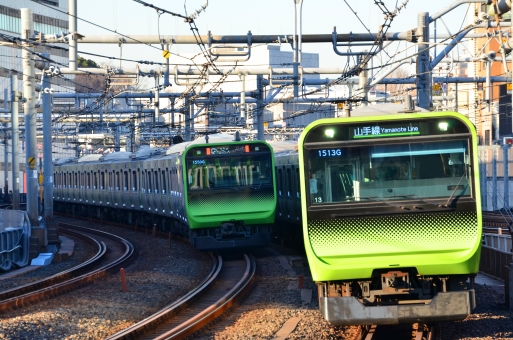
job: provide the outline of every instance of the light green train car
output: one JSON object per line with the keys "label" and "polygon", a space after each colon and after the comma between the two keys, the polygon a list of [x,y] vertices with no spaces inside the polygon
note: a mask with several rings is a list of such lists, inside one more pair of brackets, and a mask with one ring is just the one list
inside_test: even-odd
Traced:
{"label": "light green train car", "polygon": [[474,279],[479,267],[482,229],[476,130],[468,119],[456,112],[428,112],[424,113],[406,113],[377,116],[323,119],[314,122],[305,129],[298,143],[301,192],[302,226],[307,256],[313,280],[317,283],[320,309],[325,318],[334,325],[355,325],[390,324],[464,319],[475,306]]}
{"label": "light green train car", "polygon": [[271,227],[274,222],[277,198],[275,185],[274,158],[270,146],[264,141],[230,141],[205,144],[190,144],[182,154],[185,206],[192,244],[199,249],[225,249],[267,246],[270,242]]}

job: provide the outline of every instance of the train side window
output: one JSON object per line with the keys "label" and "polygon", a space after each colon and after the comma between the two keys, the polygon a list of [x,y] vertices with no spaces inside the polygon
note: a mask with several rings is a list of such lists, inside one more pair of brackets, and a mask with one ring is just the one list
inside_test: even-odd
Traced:
{"label": "train side window", "polygon": [[152,184],[151,171],[147,171],[147,179],[148,193],[152,193]]}
{"label": "train side window", "polygon": [[137,173],[135,170],[133,171],[132,172],[132,191],[135,192],[136,192],[138,188]]}
{"label": "train side window", "polygon": [[146,187],[147,189],[146,182],[146,170],[139,170],[140,172],[140,176],[141,190],[142,192],[146,192]]}
{"label": "train side window", "polygon": [[100,174],[100,190],[104,190],[105,186],[105,174],[106,173],[102,172]]}
{"label": "train side window", "polygon": [[154,173],[155,192],[155,193],[159,193],[160,188],[159,183],[158,174],[159,176],[159,170],[155,170]]}
{"label": "train side window", "polygon": [[74,185],[74,188],[77,188],[78,186],[77,173],[73,172],[73,176],[74,174],[73,178],[74,180],[72,185]]}
{"label": "train side window", "polygon": [[165,194],[167,189],[166,184],[166,171],[164,170],[163,169],[161,173],[162,175],[162,193]]}
{"label": "train side window", "polygon": [[173,168],[170,168],[169,171],[169,193],[172,194],[174,186],[174,175]]}
{"label": "train side window", "polygon": [[289,196],[290,197],[293,190],[292,186],[291,175],[291,170],[292,169],[288,168],[286,170],[287,175],[286,178],[286,182],[287,196]]}
{"label": "train side window", "polygon": [[87,173],[87,189],[90,189],[91,185],[91,174],[89,173]]}
{"label": "train side window", "polygon": [[95,189],[95,191],[98,187],[98,176],[97,172],[93,172],[93,178],[94,182],[93,185],[93,189]]}
{"label": "train side window", "polygon": [[128,186],[130,186],[128,184],[129,180],[128,173],[127,171],[124,171],[124,181],[123,190],[126,191],[128,190]]}
{"label": "train side window", "polygon": [[300,198],[301,196],[299,182],[300,179],[299,168],[295,168],[296,178],[295,177],[296,188],[296,192],[297,198]]}
{"label": "train side window", "polygon": [[120,190],[121,186],[120,179],[120,172],[118,171],[117,170],[115,175],[116,177],[116,190]]}
{"label": "train side window", "polygon": [[278,170],[278,195],[280,195],[281,197],[283,190],[282,192],[283,182],[283,172],[281,168],[279,169]]}

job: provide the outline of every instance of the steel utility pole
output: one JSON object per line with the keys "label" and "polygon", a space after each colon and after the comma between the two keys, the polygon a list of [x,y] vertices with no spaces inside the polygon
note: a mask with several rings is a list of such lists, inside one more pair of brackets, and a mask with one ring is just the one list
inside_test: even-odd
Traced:
{"label": "steel utility pole", "polygon": [[12,181],[13,201],[12,199],[13,210],[20,210],[19,187],[19,140],[19,131],[18,127],[19,123],[19,109],[18,105],[21,98],[21,94],[18,90],[18,77],[16,73],[11,74],[11,114],[12,136]]}
{"label": "steel utility pole", "polygon": [[42,97],[43,119],[43,163],[44,167],[43,172],[43,186],[44,190],[43,195],[44,212],[43,217],[47,226],[53,226],[53,164],[52,141],[52,110],[51,106],[52,96],[50,89],[50,85],[49,76],[45,76],[43,71],[43,79],[41,92],[43,91]]}
{"label": "steel utility pole", "polygon": [[420,33],[418,37],[418,53],[417,68],[417,106],[429,110],[431,106],[431,91],[429,49],[429,21],[430,17],[428,12],[422,12],[418,14],[418,29]]}
{"label": "steel utility pole", "polygon": [[31,47],[27,42],[33,34],[33,13],[31,9],[25,8],[21,8],[22,38],[26,40],[21,44],[24,48],[22,51],[23,75],[23,96],[25,101],[24,106],[24,114],[26,142],[26,170],[27,198],[26,207],[28,216],[32,227],[38,226],[38,181],[36,165],[37,163],[36,134],[36,113],[35,104],[36,100],[35,89],[35,77],[33,57],[29,51]]}
{"label": "steel utility pole", "polygon": [[[302,0],[293,0],[294,2],[295,15],[294,20],[294,25],[293,48],[293,70],[294,74],[293,76],[294,96],[296,99],[299,95],[298,87],[299,83],[299,66],[301,62],[302,52]],[[299,5],[299,35],[298,37],[297,30],[298,25],[297,21],[297,5]]]}

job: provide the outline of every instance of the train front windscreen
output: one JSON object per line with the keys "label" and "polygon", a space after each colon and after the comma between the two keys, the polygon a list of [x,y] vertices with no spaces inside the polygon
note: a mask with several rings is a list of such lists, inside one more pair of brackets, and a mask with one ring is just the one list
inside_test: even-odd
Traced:
{"label": "train front windscreen", "polygon": [[210,192],[214,194],[219,191],[260,190],[268,189],[273,187],[272,164],[271,153],[269,147],[264,144],[227,144],[220,146],[206,146],[196,147],[189,150],[186,156],[187,187],[190,194]]}
{"label": "train front windscreen", "polygon": [[[458,203],[474,201],[473,176],[470,136],[468,129],[456,119],[433,120],[402,122],[379,122],[332,126],[321,126],[308,137],[305,146],[306,166],[308,205],[314,207],[337,205],[347,205],[346,209],[338,210],[350,214],[355,213],[354,206],[364,204],[371,212],[398,210],[403,213],[423,209],[434,209],[439,205],[455,207]],[[402,204],[398,205],[393,202],[398,200],[416,202],[410,207]],[[381,202],[378,207],[371,202]]]}

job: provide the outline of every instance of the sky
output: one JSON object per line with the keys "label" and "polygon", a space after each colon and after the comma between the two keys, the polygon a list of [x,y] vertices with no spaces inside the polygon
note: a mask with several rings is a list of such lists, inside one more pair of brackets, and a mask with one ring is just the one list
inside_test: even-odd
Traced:
{"label": "sky", "polygon": [[[294,30],[294,0],[260,0],[256,1],[238,0],[209,0],[207,8],[195,21],[200,33],[204,35],[210,30],[212,34],[233,35],[246,35],[249,30],[256,35],[273,35],[292,34]],[[131,0],[78,0],[78,17],[126,35],[157,35],[159,31],[163,35],[191,35],[189,24],[180,19],[167,14],[158,15],[156,11]],[[381,11],[374,3],[374,0],[303,0],[303,34],[331,34],[335,25],[338,33],[367,33],[367,29],[374,34],[385,20]],[[444,0],[410,0],[393,21],[388,32],[398,32],[417,27],[417,13],[422,12],[437,13],[453,2]],[[347,60],[335,54],[330,44],[317,44],[303,44],[304,52],[316,52],[320,54],[320,67],[332,67],[343,66]],[[146,46],[134,45],[125,45],[122,50],[123,58],[139,60],[163,61],[160,50]],[[206,0],[171,1],[167,0],[147,0],[146,2],[176,13],[185,14],[184,6],[189,14],[204,5]],[[469,5],[465,3],[443,17],[444,21],[451,33],[457,32],[464,23],[465,12]],[[79,51],[119,57],[121,49],[116,45],[107,45],[79,44]],[[78,20],[78,32],[83,35],[110,35],[114,33]],[[179,54],[199,52],[199,47],[192,45],[173,45],[170,52]],[[405,0],[383,0],[385,5],[390,11]],[[101,63],[109,62],[108,59],[81,55]],[[404,41],[399,47],[397,43],[389,47],[394,51],[405,47]],[[438,22],[438,32],[446,33],[443,23]],[[132,63],[124,63],[122,67],[134,67]],[[173,57],[170,62],[184,62]],[[120,61],[109,61],[116,67]],[[355,11],[362,22],[352,12],[350,8]],[[281,49],[290,51],[290,45]]]}

